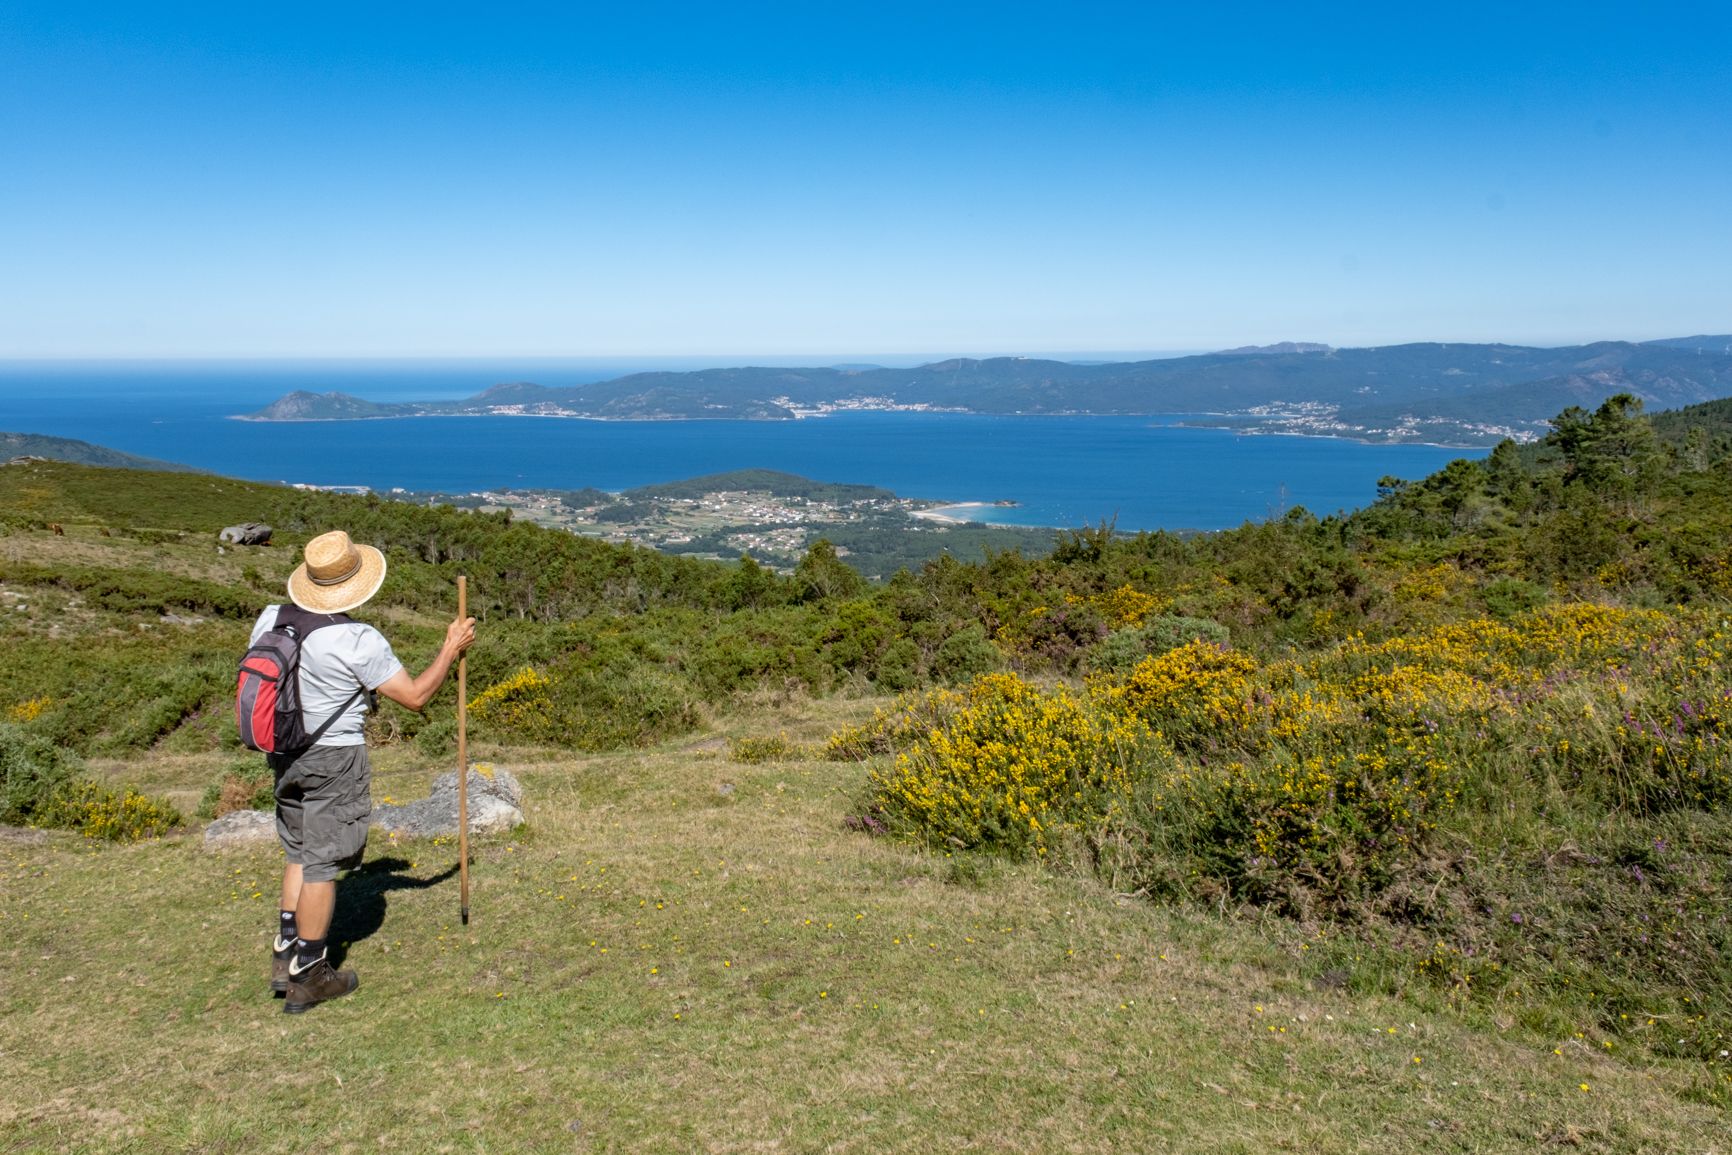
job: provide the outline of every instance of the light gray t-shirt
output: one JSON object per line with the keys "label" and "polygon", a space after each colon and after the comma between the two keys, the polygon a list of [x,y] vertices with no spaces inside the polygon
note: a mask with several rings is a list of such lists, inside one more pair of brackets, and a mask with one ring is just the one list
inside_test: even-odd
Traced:
{"label": "light gray t-shirt", "polygon": [[[354,622],[325,626],[308,635],[301,648],[299,682],[304,726],[310,734],[361,687],[372,692],[403,668],[384,636],[372,626]],[[318,740],[318,746],[351,746],[364,744],[363,723],[368,707],[368,694],[358,697]],[[255,623],[249,644],[256,644],[261,636],[275,625],[279,605],[268,605]]]}

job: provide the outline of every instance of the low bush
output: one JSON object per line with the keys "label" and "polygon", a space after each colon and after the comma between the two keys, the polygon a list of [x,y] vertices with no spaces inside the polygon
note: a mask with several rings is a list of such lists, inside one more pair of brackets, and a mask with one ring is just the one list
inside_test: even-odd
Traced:
{"label": "low bush", "polygon": [[932,664],[932,672],[935,678],[949,684],[963,683],[1004,666],[1004,656],[991,641],[983,627],[978,624],[969,624],[948,637],[939,645]]}
{"label": "low bush", "polygon": [[29,732],[22,725],[0,722],[0,823],[11,825],[43,825],[42,819],[61,796],[79,781],[83,773],[83,762],[73,753]]}
{"label": "low bush", "polygon": [[1096,672],[1122,672],[1128,670],[1147,657],[1158,656],[1178,647],[1196,641],[1224,646],[1229,640],[1229,631],[1219,623],[1205,619],[1181,616],[1161,616],[1135,627],[1115,630],[1090,652],[1085,662],[1086,669]]}
{"label": "low bush", "polygon": [[182,824],[184,818],[172,805],[127,788],[118,791],[87,781],[78,783],[56,797],[37,825],[76,830],[88,838],[110,841],[133,841],[167,834]]}
{"label": "low bush", "polygon": [[921,694],[902,695],[891,708],[876,708],[867,723],[845,727],[831,735],[824,746],[823,756],[826,760],[843,762],[862,761],[875,756],[886,755],[912,744],[931,728],[942,726],[964,699],[956,690],[938,689]]}
{"label": "low bush", "polygon": [[81,760],[73,753],[30,734],[16,724],[0,723],[0,823],[77,830],[91,838],[122,842],[161,835],[181,825],[182,817],[172,806],[129,789],[117,791],[85,779]]}
{"label": "low bush", "polygon": [[[700,709],[690,684],[676,671],[623,662],[596,662],[593,655],[573,654],[545,673],[528,665],[485,689],[471,701],[469,710],[479,732],[500,741],[553,745],[577,749],[597,749],[646,744],[690,729],[699,722]],[[417,735],[418,747],[431,754],[445,753],[452,733],[441,719],[422,728]]]}
{"label": "low bush", "polygon": [[1040,689],[1010,673],[982,676],[962,693],[941,725],[927,730],[888,769],[872,773],[877,811],[895,825],[941,844],[1045,853],[1051,833],[1095,820],[1129,789],[1132,757],[1145,732],[1135,719],[1090,709],[1087,702],[1063,687]]}
{"label": "low bush", "polygon": [[748,764],[801,760],[808,756],[806,750],[797,743],[790,741],[785,733],[767,737],[742,736],[730,739],[728,743],[729,756],[733,761]]}

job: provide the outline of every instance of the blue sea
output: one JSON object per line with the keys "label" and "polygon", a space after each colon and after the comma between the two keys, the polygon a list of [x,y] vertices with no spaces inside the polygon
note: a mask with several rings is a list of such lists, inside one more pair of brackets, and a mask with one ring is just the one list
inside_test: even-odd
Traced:
{"label": "blue sea", "polygon": [[455,493],[505,487],[621,489],[741,468],[773,468],[821,480],[879,485],[905,496],[948,502],[1015,502],[970,512],[976,519],[1007,524],[1073,527],[1111,521],[1124,530],[1225,528],[1278,515],[1299,505],[1321,515],[1366,505],[1385,474],[1417,480],[1460,456],[1482,456],[1484,451],[1418,446],[1375,446],[1330,439],[1251,435],[1181,426],[1186,416],[1007,417],[952,414],[862,413],[786,422],[604,422],[551,418],[427,418],[307,423],[258,423],[231,420],[297,388],[341,391],[380,402],[462,398],[503,380],[529,380],[552,386],[599,380],[643,368],[690,368],[694,365],[596,360],[474,362],[0,363],[0,430],[67,437],[245,479]]}

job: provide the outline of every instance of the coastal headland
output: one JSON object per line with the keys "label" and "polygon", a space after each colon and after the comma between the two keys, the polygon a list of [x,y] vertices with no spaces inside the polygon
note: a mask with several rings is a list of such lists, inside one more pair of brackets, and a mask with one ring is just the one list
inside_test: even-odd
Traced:
{"label": "coastal headland", "polygon": [[1639,398],[1651,410],[1678,407],[1732,394],[1732,337],[1702,336],[1641,342],[1611,341],[1552,348],[1497,344],[1425,343],[1349,349],[1293,342],[1207,354],[1129,362],[1076,362],[1022,357],[952,358],[910,368],[744,367],[634,373],[606,381],[559,387],[526,381],[498,383],[466,399],[378,403],[340,391],[296,390],[240,420],[305,421],[454,415],[612,420],[803,420],[850,412],[971,413],[997,415],[1069,415],[1186,414],[1188,423],[1260,433],[1334,437],[1376,443],[1487,447],[1507,438],[1524,443],[1544,435],[1554,414],[1622,391]]}

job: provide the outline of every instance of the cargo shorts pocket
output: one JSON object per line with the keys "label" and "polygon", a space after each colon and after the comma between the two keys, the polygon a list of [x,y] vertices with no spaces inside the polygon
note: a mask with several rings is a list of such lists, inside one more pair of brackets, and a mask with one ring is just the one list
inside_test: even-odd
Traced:
{"label": "cargo shorts pocket", "polygon": [[360,865],[367,841],[371,811],[370,788],[370,772],[364,762],[358,772],[344,782],[331,808],[332,821],[339,831],[332,860],[339,869],[353,870]]}
{"label": "cargo shorts pocket", "polygon": [[303,827],[303,857],[309,881],[321,881],[344,869],[352,869],[359,864],[365,845],[370,814],[370,771],[364,746],[348,747],[316,747],[296,764],[305,812]]}

